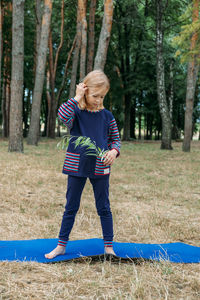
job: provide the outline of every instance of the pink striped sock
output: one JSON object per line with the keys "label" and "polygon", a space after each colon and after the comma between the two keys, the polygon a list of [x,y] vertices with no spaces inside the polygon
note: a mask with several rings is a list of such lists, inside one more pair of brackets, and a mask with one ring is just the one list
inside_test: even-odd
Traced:
{"label": "pink striped sock", "polygon": [[58,244],[60,246],[66,247],[67,241],[62,241],[64,240],[59,239]]}
{"label": "pink striped sock", "polygon": [[104,239],[104,247],[113,247],[113,241],[105,241]]}

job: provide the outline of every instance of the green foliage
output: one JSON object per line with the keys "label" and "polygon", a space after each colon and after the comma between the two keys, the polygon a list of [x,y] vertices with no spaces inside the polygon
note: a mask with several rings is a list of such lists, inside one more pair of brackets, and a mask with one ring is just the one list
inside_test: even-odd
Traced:
{"label": "green foliage", "polygon": [[[178,35],[174,36],[171,42],[172,46],[177,49],[175,54],[175,58],[176,57],[180,56],[181,60],[180,59],[181,63],[184,63],[189,61],[199,54],[200,40],[200,20],[194,21],[192,21],[192,4],[189,4],[185,12],[179,18],[180,22],[183,22],[183,25],[181,26],[181,30]],[[191,40],[192,36],[196,33],[198,36],[195,49],[190,49]]]}
{"label": "green foliage", "polygon": [[[157,98],[156,71],[156,10],[155,1],[115,0],[112,29],[105,68],[105,72],[110,80],[111,88],[104,101],[105,108],[111,110],[117,122],[120,132],[124,127],[124,105],[125,97],[130,99],[131,105],[135,112],[135,125],[138,129],[138,120],[142,114],[142,127],[146,128],[147,120],[152,119],[152,131],[160,130],[161,122]],[[178,129],[183,131],[184,125],[184,116],[186,81],[187,70],[185,64],[193,54],[199,54],[200,41],[198,40],[196,49],[191,53],[190,48],[191,35],[196,31],[200,37],[200,22],[192,22],[192,6],[190,0],[174,0],[172,1],[164,1],[167,5],[165,9],[163,18],[164,36],[163,46],[167,102],[171,83],[169,75],[171,61],[174,60],[174,90],[173,123]],[[29,125],[32,96],[34,84],[34,67],[36,24],[35,9],[35,1],[25,0],[25,26],[24,30],[25,42],[24,73],[24,117]],[[71,0],[65,0],[64,13],[64,42],[59,56],[55,82],[55,91],[56,95],[62,81],[66,60],[76,32],[77,1]],[[7,66],[6,75],[11,73],[12,25],[12,12],[6,12],[3,25],[3,37],[2,78],[1,87],[5,73],[4,57],[6,52],[9,58],[9,62]],[[54,59],[60,42],[61,8],[61,0],[53,0],[53,7],[51,25],[53,44],[53,53]],[[95,55],[97,49],[104,11],[104,0],[99,0],[96,7],[95,20]],[[69,89],[72,70],[72,57],[68,69],[65,87],[59,104],[68,100]],[[41,111],[41,123],[47,124],[47,115],[46,84],[44,84]],[[194,129],[199,119],[199,93],[196,93],[194,112]],[[88,0],[87,11],[87,21],[89,21],[89,12],[90,0]],[[79,81],[79,65],[78,67],[77,82]],[[7,1],[2,1],[3,6]],[[116,73],[118,68],[120,74]],[[126,65],[129,60],[129,67]],[[129,53],[127,58],[128,48]]]}
{"label": "green foliage", "polygon": [[101,158],[102,161],[104,156],[108,151],[108,150],[101,149],[101,148],[97,146],[95,141],[92,141],[89,137],[79,136],[72,136],[64,135],[61,140],[57,145],[57,148],[64,150],[66,150],[67,149],[70,142],[71,140],[74,145],[75,149],[78,147],[83,148],[85,148],[85,150],[84,154],[87,155],[102,157]]}

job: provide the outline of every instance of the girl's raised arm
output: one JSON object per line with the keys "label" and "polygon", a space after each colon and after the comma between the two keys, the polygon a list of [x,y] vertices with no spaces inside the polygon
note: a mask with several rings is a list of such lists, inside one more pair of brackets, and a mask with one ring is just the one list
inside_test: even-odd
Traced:
{"label": "girl's raised arm", "polygon": [[87,89],[86,85],[83,83],[81,83],[76,86],[76,95],[75,97],[70,99],[65,103],[62,104],[58,110],[58,116],[63,123],[70,129],[72,128],[74,119],[75,117],[75,109],[78,105],[78,101],[84,96],[85,92]]}
{"label": "girl's raised arm", "polygon": [[72,128],[74,119],[75,117],[75,109],[78,105],[78,101],[73,98],[71,98],[66,102],[62,104],[58,110],[58,116],[63,123],[70,129]]}

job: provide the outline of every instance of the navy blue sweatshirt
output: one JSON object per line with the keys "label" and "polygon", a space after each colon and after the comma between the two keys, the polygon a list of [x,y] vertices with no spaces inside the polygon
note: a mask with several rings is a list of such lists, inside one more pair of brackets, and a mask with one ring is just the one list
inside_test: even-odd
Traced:
{"label": "navy blue sweatshirt", "polygon": [[[92,112],[87,110],[88,109],[83,110],[79,109],[78,105],[78,101],[72,98],[65,103],[61,105],[58,111],[58,115],[61,120],[70,130],[70,134],[77,137],[80,136],[88,137],[95,142],[97,147],[106,150],[116,149],[118,152],[117,157],[120,153],[120,148],[121,144],[118,130],[116,122],[111,112],[106,109],[101,110]],[[75,176],[95,178],[99,178],[103,176],[108,176],[110,173],[110,166],[105,166],[101,160],[101,158],[97,156],[90,156],[86,155],[86,147],[79,147],[75,148],[72,137],[68,146],[65,158],[63,169],[63,173],[66,174]]]}

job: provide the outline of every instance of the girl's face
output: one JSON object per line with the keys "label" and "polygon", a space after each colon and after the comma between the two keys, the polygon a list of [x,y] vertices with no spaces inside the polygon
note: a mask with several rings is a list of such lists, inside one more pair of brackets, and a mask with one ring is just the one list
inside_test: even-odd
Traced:
{"label": "girl's face", "polygon": [[88,109],[93,111],[98,110],[103,108],[103,102],[104,98],[107,93],[107,90],[105,89],[92,88],[88,88],[88,89],[85,94],[86,98],[86,104]]}

